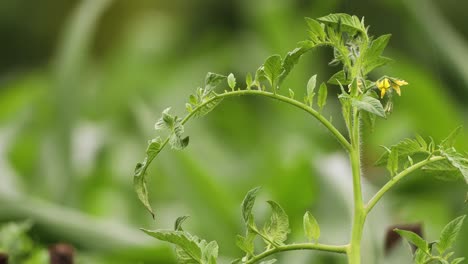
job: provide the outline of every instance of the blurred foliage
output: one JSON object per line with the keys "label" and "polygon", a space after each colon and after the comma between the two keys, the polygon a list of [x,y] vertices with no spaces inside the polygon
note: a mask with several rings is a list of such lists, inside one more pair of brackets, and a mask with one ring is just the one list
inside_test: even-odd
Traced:
{"label": "blurred foliage", "polygon": [[[152,191],[151,203],[158,213],[154,223],[139,203],[132,189],[133,165],[142,158],[145,146],[160,112],[169,105],[180,105],[174,112],[182,112],[185,100],[180,99],[202,84],[206,72],[234,73],[239,77],[251,72],[271,53],[284,54],[306,35],[305,16],[316,17],[335,12],[346,12],[365,17],[375,35],[393,33],[387,53],[399,63],[382,69],[380,73],[399,76],[411,83],[396,102],[394,113],[385,120],[378,120],[374,132],[365,134],[364,168],[371,191],[385,182],[384,171],[372,166],[382,151],[378,145],[391,145],[400,139],[416,134],[431,135],[438,141],[461,123],[465,128],[457,144],[457,149],[468,150],[468,93],[467,26],[463,19],[468,2],[448,0],[441,3],[429,0],[407,1],[306,1],[268,0],[124,1],[120,0],[46,1],[7,0],[0,2],[0,141],[0,221],[33,219],[32,238],[45,245],[63,240],[76,246],[85,263],[174,263],[172,249],[146,238],[137,228],[170,227],[177,216],[189,214],[193,217],[187,228],[209,240],[218,240],[222,253],[228,256],[239,255],[232,238],[241,231],[239,204],[247,190],[260,185],[264,188],[262,194],[279,202],[291,217],[291,230],[301,230],[303,211],[310,210],[322,224],[322,236],[337,244],[348,236],[348,189],[342,187],[338,173],[348,173],[347,164],[336,158],[339,147],[316,122],[307,122],[301,112],[258,98],[226,101],[217,111],[186,127],[192,142],[184,152],[164,152],[153,166],[154,180],[148,183]],[[432,240],[449,220],[466,212],[465,198],[466,186],[457,182],[441,182],[421,174],[412,177],[401,184],[385,199],[384,210],[371,221],[366,235],[371,243],[369,258],[379,259],[386,227],[396,223],[422,222],[427,236]],[[304,57],[296,72],[285,81],[284,87],[305,87],[309,76],[318,73],[318,83],[327,79],[335,69],[318,67],[327,63],[328,51],[319,51]],[[318,263],[343,263],[344,259],[324,254],[285,255],[279,258],[284,263],[300,263],[314,259]],[[468,252],[468,227],[463,227],[456,252]],[[408,257],[405,249],[395,249],[405,259],[390,258],[384,263],[403,263]],[[336,118],[335,125],[341,122],[338,111],[325,109]],[[267,214],[266,206],[257,215]]]}

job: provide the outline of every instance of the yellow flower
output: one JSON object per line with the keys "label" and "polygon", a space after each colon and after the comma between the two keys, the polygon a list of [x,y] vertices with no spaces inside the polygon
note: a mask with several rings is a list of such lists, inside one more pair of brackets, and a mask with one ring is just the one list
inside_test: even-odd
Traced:
{"label": "yellow flower", "polygon": [[381,92],[381,97],[382,99],[388,89],[390,88],[390,84],[388,79],[387,78],[383,78],[385,79],[376,82],[377,89],[378,88]]}
{"label": "yellow flower", "polygon": [[398,80],[396,79],[392,81],[392,87],[400,97],[401,95],[400,85],[401,86],[403,86],[408,84],[407,82],[403,80]]}

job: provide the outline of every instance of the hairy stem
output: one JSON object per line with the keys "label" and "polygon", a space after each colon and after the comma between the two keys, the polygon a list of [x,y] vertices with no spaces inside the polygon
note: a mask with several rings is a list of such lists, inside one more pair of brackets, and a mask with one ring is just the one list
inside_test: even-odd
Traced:
{"label": "hairy stem", "polygon": [[268,250],[260,254],[255,256],[246,262],[244,264],[252,264],[257,262],[276,253],[288,251],[301,250],[316,250],[330,252],[346,254],[347,245],[334,246],[336,245],[328,245],[316,243],[301,243],[299,244],[293,244],[275,247],[275,248]]}
{"label": "hairy stem", "polygon": [[402,179],[404,178],[411,173],[431,163],[442,160],[447,159],[444,157],[439,156],[435,156],[420,162],[419,162],[413,165],[402,171],[395,176],[380,189],[371,199],[368,203],[366,207],[366,215],[370,212],[377,203],[389,189],[390,189],[398,182]]}
{"label": "hairy stem", "polygon": [[361,260],[360,257],[362,234],[366,216],[363,203],[361,187],[360,148],[360,126],[359,113],[357,109],[353,109],[353,122],[351,132],[351,138],[352,150],[350,153],[350,157],[352,169],[353,185],[353,192],[354,208],[352,229],[350,246],[348,249],[348,264],[359,264]]}

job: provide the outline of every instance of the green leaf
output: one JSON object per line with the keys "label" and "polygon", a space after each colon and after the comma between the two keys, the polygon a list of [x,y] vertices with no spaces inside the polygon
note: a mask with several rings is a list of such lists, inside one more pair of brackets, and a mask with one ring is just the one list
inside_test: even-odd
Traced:
{"label": "green leaf", "polygon": [[283,72],[282,65],[282,60],[280,55],[273,55],[269,57],[268,57],[263,66],[263,71],[265,75],[265,77],[269,82],[271,86],[274,90],[278,88],[277,86],[279,83],[278,84],[278,79],[282,73]]}
{"label": "green leaf", "polygon": [[202,104],[195,109],[193,110],[195,111],[193,115],[193,116],[198,118],[204,116],[210,112],[216,107],[220,104],[223,99],[223,98],[211,96],[207,96],[203,101],[204,101],[203,104]]}
{"label": "green leaf", "polygon": [[324,83],[323,82],[320,86],[318,93],[318,101],[317,103],[321,111],[326,104],[328,90],[326,84]]}
{"label": "green leaf", "polygon": [[388,35],[383,35],[372,41],[370,45],[363,55],[364,59],[364,74],[366,74],[378,67],[382,66],[391,61],[391,59],[381,56],[384,50],[388,43],[391,36],[390,34],[386,34]]}
{"label": "green leaf", "polygon": [[148,193],[146,185],[146,171],[149,165],[162,149],[162,142],[159,136],[157,138],[150,140],[146,152],[146,156],[143,162],[137,164],[135,169],[134,176],[134,189],[139,199],[154,218],[154,213],[149,202]]}
{"label": "green leaf", "polygon": [[306,100],[311,107],[312,107],[313,103],[313,99],[315,95],[315,92],[314,92],[316,85],[316,76],[318,75],[313,75],[309,80],[307,84],[307,91]]}
{"label": "green leaf", "polygon": [[245,197],[241,205],[242,216],[245,224],[248,225],[249,221],[249,220],[251,217],[252,211],[258,192],[260,189],[260,187],[256,187],[248,192]]}
{"label": "green leaf", "polygon": [[[427,153],[427,151],[424,145],[420,145],[420,143],[416,140],[407,138],[392,146],[391,149],[397,149],[399,157],[401,160],[406,159],[406,156],[415,155],[413,154],[420,153]],[[376,165],[379,166],[387,164],[388,158],[388,152],[386,152],[376,161]]]}
{"label": "green leaf", "polygon": [[170,107],[165,109],[164,109],[162,113],[162,117],[156,122],[154,127],[156,131],[157,130],[172,129],[172,128],[174,124],[174,118],[169,112],[171,108]]}
{"label": "green leaf", "polygon": [[307,52],[312,49],[313,45],[312,45],[308,42],[302,42],[298,44],[300,45],[300,46],[289,52],[288,52],[283,61],[281,67],[281,72],[279,77],[278,86],[279,84],[280,86],[283,81],[289,74],[294,67],[298,62],[301,56]]}
{"label": "green leaf", "polygon": [[353,35],[357,32],[364,34],[366,34],[366,30],[364,26],[358,17],[343,13],[338,13],[334,14],[331,14],[323,17],[317,18],[317,20],[328,25],[332,25],[337,27],[341,30],[349,33]]}
{"label": "green leaf", "polygon": [[445,226],[441,233],[439,241],[436,245],[436,247],[438,251],[441,255],[445,253],[449,248],[451,248],[455,241],[462,226],[464,220],[466,216],[464,215],[455,219]]}
{"label": "green leaf", "polygon": [[457,137],[460,133],[461,132],[463,127],[461,126],[458,127],[448,135],[448,137],[443,140],[440,145],[441,145],[442,148],[450,148],[454,146],[455,141]]}
{"label": "green leaf", "polygon": [[185,258],[191,258],[189,259],[183,259],[184,263],[192,263],[186,261],[192,260],[197,262],[194,263],[201,263],[202,259],[202,251],[200,247],[193,237],[189,233],[182,231],[176,231],[160,230],[152,231],[144,229],[140,229],[145,233],[159,240],[171,243],[179,247],[182,252],[186,254],[186,256],[182,255],[178,255]]}
{"label": "green leaf", "polygon": [[188,145],[189,141],[189,137],[182,137],[182,136],[184,132],[184,128],[182,124],[182,120],[176,117],[175,120],[174,125],[172,128],[172,132],[169,138],[169,143],[173,149],[180,150],[184,149]]}
{"label": "green leaf", "polygon": [[254,240],[256,236],[255,233],[248,233],[245,237],[238,235],[236,237],[236,245],[249,256],[253,256],[254,254]]}
{"label": "green leaf", "polygon": [[294,99],[295,94],[293,90],[291,89],[289,89],[289,97],[292,99]]}
{"label": "green leaf", "polygon": [[368,112],[381,117],[385,118],[385,112],[381,103],[378,99],[373,98],[373,97],[366,94],[363,94],[361,97],[357,98],[352,98],[351,104],[359,110],[367,111]]}
{"label": "green leaf", "polygon": [[204,89],[203,96],[205,96],[212,92],[216,87],[224,81],[226,80],[226,76],[210,72],[208,72],[205,78],[205,85]]}
{"label": "green leaf", "polygon": [[182,226],[182,224],[190,217],[188,216],[180,216],[182,217],[178,217],[175,222],[174,229],[176,231],[183,231]]}
{"label": "green leaf", "polygon": [[236,84],[236,80],[233,74],[232,73],[228,75],[227,79],[229,87],[234,91]]}
{"label": "green leaf", "polygon": [[430,163],[422,168],[426,175],[437,178],[437,179],[447,181],[455,181],[461,178],[463,178],[463,176],[458,169],[453,166],[449,161],[445,159],[446,160],[442,160]]}
{"label": "green leaf", "polygon": [[444,150],[441,150],[441,154],[447,158],[447,159],[454,168],[458,169],[458,170],[464,178],[466,183],[468,183],[468,159],[459,153],[452,147],[452,148]]}
{"label": "green leaf", "polygon": [[318,223],[311,213],[307,211],[304,216],[303,219],[303,225],[305,234],[309,241],[318,241],[318,240],[320,236],[320,228]]}
{"label": "green leaf", "polygon": [[417,264],[426,264],[427,257],[428,257],[427,253],[426,253],[420,249],[417,249],[414,255],[414,262]]}
{"label": "green leaf", "polygon": [[351,83],[351,80],[348,79],[343,70],[341,70],[333,75],[327,82],[328,84],[339,85],[347,85]]}
{"label": "green leaf", "polygon": [[219,246],[218,245],[216,241],[210,241],[206,246],[202,248],[202,263],[211,264],[216,264],[216,260],[218,257]]}
{"label": "green leaf", "polygon": [[263,229],[263,235],[269,239],[265,242],[269,244],[271,241],[277,245],[282,245],[290,231],[289,228],[289,219],[287,215],[280,205],[273,201],[267,201],[272,210],[272,214],[269,220],[265,225]]}
{"label": "green leaf", "polygon": [[251,72],[247,73],[246,78],[246,85],[248,90],[250,90],[253,84],[253,81],[251,73],[249,73]]}
{"label": "green leaf", "polygon": [[396,229],[393,230],[398,233],[400,236],[404,238],[409,242],[414,245],[418,248],[425,252],[428,252],[428,243],[422,238],[417,234],[413,232],[404,230]]}
{"label": "green leaf", "polygon": [[392,177],[397,174],[398,170],[399,163],[398,158],[398,148],[394,148],[396,149],[391,149],[387,163],[387,168],[390,173]]}
{"label": "green leaf", "polygon": [[465,260],[465,258],[463,257],[459,258],[457,258],[453,260],[452,260],[451,264],[458,264]]}
{"label": "green leaf", "polygon": [[321,24],[317,21],[313,19],[309,18],[305,18],[309,29],[308,33],[310,38],[314,43],[318,43],[322,42],[326,40],[326,34]]}
{"label": "green leaf", "polygon": [[393,60],[389,58],[381,56],[381,57],[378,58],[370,61],[366,61],[364,67],[363,65],[364,70],[363,71],[364,75],[366,75],[373,70],[377,68],[385,65],[389,63],[393,62]]}

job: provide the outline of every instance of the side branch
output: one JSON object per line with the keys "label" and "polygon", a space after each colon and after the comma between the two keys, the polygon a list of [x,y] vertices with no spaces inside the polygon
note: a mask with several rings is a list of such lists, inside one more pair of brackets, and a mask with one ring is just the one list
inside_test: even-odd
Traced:
{"label": "side branch", "polygon": [[303,243],[299,244],[293,244],[276,247],[272,249],[266,251],[260,254],[255,256],[246,262],[244,264],[252,264],[257,262],[263,259],[276,253],[288,251],[303,250],[314,250],[330,252],[344,254],[346,254],[347,245],[336,246],[332,245],[327,245],[315,243]]}
{"label": "side branch", "polygon": [[237,96],[246,95],[257,95],[266,97],[278,100],[287,103],[305,111],[313,116],[329,130],[342,145],[347,151],[351,151],[352,148],[350,143],[348,141],[329,121],[318,112],[312,108],[298,101],[282,95],[276,94],[269,92],[258,90],[236,90],[236,91],[221,93],[223,94],[218,94],[197,107],[181,121],[183,125],[199,110],[204,106],[208,104],[217,99]]}
{"label": "side branch", "polygon": [[428,164],[446,159],[445,157],[437,156],[431,158],[417,163],[413,165],[402,171],[395,176],[380,189],[368,203],[366,207],[366,216],[373,208],[386,192],[390,189],[398,182],[409,174],[419,169]]}

